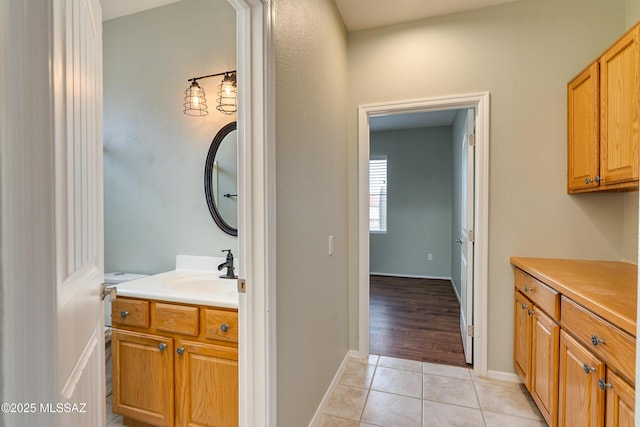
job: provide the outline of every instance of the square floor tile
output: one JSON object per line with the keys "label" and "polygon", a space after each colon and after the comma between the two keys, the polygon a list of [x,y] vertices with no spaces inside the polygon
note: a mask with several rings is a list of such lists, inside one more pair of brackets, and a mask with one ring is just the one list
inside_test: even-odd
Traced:
{"label": "square floor tile", "polygon": [[343,385],[337,385],[324,409],[324,414],[331,415],[343,418],[359,421],[367,398],[368,390],[361,388]]}
{"label": "square floor tile", "polygon": [[383,367],[379,366],[376,370],[372,384],[370,389],[374,390],[414,397],[418,398],[422,398],[422,375],[421,373]]}
{"label": "square floor tile", "polygon": [[540,421],[526,418],[522,418],[509,415],[499,414],[485,411],[484,414],[486,425],[488,427],[502,427],[506,426],[513,427],[546,427],[547,425],[544,421]]}
{"label": "square floor tile", "polygon": [[359,421],[350,420],[326,414],[323,414],[320,419],[316,427],[359,427]]}
{"label": "square floor tile", "polygon": [[353,386],[363,388],[369,388],[375,371],[376,367],[372,365],[362,363],[354,362],[350,360],[347,364],[339,382],[340,384]]}
{"label": "square floor tile", "polygon": [[421,427],[422,409],[422,401],[419,399],[376,391],[371,391],[367,400],[364,412],[362,418],[362,422],[384,427]]}
{"label": "square floor tile", "polygon": [[541,415],[535,404],[526,391],[519,386],[515,386],[507,383],[503,384],[495,382],[481,381],[476,381],[475,385],[482,410],[490,412],[538,420],[542,420]]}
{"label": "square floor tile", "polygon": [[465,380],[454,378],[425,374],[423,380],[423,399],[469,407],[476,408],[480,407],[473,382],[469,380]]}
{"label": "square floor tile", "polygon": [[[479,409],[470,408],[430,401],[423,401],[423,427],[483,427],[484,423],[482,413]],[[511,426],[510,424],[504,424],[500,427]]]}
{"label": "square floor tile", "polygon": [[348,360],[350,361],[358,363],[373,365],[377,365],[378,361],[378,360],[380,356],[376,355],[370,354],[368,358],[367,359],[363,359],[356,357],[352,357]]}
{"label": "square floor tile", "polygon": [[378,362],[378,366],[382,366],[392,368],[401,369],[409,371],[418,372],[422,373],[422,363],[421,361],[401,359],[391,357],[381,356]]}
{"label": "square floor tile", "polygon": [[423,373],[467,380],[471,380],[471,376],[470,369],[461,367],[437,364],[426,362],[423,365]]}

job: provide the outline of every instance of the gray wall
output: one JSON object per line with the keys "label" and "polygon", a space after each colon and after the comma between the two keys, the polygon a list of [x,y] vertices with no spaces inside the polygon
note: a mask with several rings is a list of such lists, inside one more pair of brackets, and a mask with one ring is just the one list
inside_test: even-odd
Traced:
{"label": "gray wall", "polygon": [[[624,220],[625,194],[589,194],[573,196],[566,194],[566,83],[626,30],[625,0],[522,0],[513,3],[404,24],[357,32],[349,33],[349,216],[350,242],[358,242],[357,191],[357,105],[432,97],[485,90],[491,93],[488,296],[488,366],[490,370],[512,372],[513,296],[513,270],[508,261],[511,255],[604,259],[626,258],[623,241],[626,233],[638,236],[637,227]],[[357,245],[350,245],[350,347],[358,348],[358,314]],[[394,84],[388,84],[392,75]]]}
{"label": "gray wall", "polygon": [[[451,272],[452,167],[452,135],[450,126],[389,131],[370,132],[370,156],[386,155],[388,163],[387,190],[387,234],[370,233],[370,272],[375,273],[441,278],[450,278]],[[433,254],[432,261],[428,260],[428,253]]]}
{"label": "gray wall", "polygon": [[[347,249],[347,58],[346,31],[333,0],[274,0],[274,18],[276,88],[277,272],[277,346],[278,427],[307,426],[348,350]],[[334,235],[334,255],[328,256],[328,235]]]}
{"label": "gray wall", "polygon": [[[453,176],[452,219],[452,233],[451,240],[454,241],[461,237],[461,231],[463,215],[462,211],[463,203],[463,189],[462,174],[463,170],[462,159],[462,145],[465,131],[466,133],[467,110],[459,110],[456,114],[452,127]],[[460,296],[461,288],[461,252],[460,245],[454,244],[451,248],[451,277],[458,297]]]}
{"label": "gray wall", "polygon": [[208,149],[217,131],[236,117],[223,115],[215,110],[215,95],[220,81],[215,77],[200,82],[206,92],[210,114],[204,118],[183,115],[182,104],[188,78],[235,69],[235,9],[225,0],[184,0],[173,4],[105,22],[103,30],[104,48],[104,165],[105,207],[105,270],[154,273],[175,269],[175,254],[221,256],[221,249],[237,249],[237,240],[218,229],[208,211],[203,190],[204,165]]}

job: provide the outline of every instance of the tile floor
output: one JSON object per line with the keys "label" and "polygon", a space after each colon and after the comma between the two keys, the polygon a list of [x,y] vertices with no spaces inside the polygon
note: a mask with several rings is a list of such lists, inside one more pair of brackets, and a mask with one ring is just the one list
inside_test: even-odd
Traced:
{"label": "tile floor", "polygon": [[[469,369],[380,356],[370,356],[368,363],[358,359],[350,359],[337,386],[324,409],[318,427],[456,427],[460,426],[477,427],[546,427],[542,417],[526,390],[519,384],[475,377]],[[122,427],[122,417],[111,413],[111,397],[107,398],[107,427]]]}
{"label": "tile floor", "polygon": [[368,362],[356,359],[349,361],[338,385],[327,403],[319,423],[319,427],[432,427],[478,426],[489,427],[542,427],[547,425],[526,390],[520,384],[477,378],[469,369],[380,356],[370,356]]}

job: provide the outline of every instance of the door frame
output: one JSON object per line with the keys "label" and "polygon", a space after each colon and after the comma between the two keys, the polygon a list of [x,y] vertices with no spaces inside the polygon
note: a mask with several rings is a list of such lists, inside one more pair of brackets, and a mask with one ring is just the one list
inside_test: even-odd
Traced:
{"label": "door frame", "polygon": [[474,331],[473,355],[474,359],[474,373],[481,376],[487,376],[487,342],[488,242],[489,166],[489,130],[490,98],[489,91],[413,100],[358,105],[358,235],[358,286],[359,292],[358,309],[358,356],[365,359],[369,353],[369,305],[370,301],[369,278],[369,259],[370,255],[368,217],[368,165],[370,153],[370,133],[369,118],[374,117],[410,113],[475,108],[477,112],[476,121],[475,216],[474,297],[474,311],[473,315]]}
{"label": "door frame", "polygon": [[275,161],[275,70],[273,36],[273,10],[269,0],[227,0],[236,10],[238,90],[238,187],[240,194],[246,195],[239,201],[238,228],[239,277],[246,280],[246,294],[240,294],[240,305],[246,309],[240,313],[239,326],[239,423],[240,427],[275,426],[277,422],[276,343],[275,282],[276,270]]}

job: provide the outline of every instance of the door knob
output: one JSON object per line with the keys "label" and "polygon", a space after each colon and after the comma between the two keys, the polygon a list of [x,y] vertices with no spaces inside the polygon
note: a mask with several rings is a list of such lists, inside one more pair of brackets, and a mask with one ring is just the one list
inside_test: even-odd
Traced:
{"label": "door knob", "polygon": [[460,244],[464,243],[463,242],[463,240],[459,238],[460,239],[456,239],[455,243]]}

